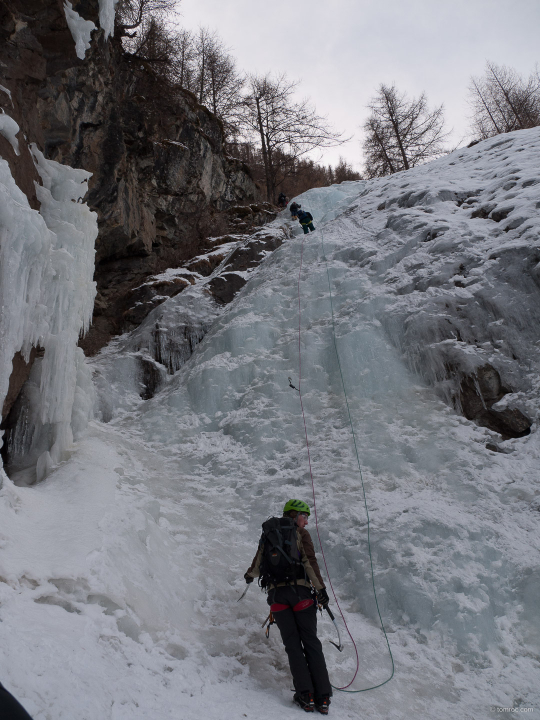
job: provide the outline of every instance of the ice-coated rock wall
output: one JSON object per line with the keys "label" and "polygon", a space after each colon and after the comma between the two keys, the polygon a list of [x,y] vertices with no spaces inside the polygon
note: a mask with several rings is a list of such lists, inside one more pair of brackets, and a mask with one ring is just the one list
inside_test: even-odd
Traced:
{"label": "ice-coated rock wall", "polygon": [[[138,289],[140,298],[148,297],[150,307],[159,302],[136,328],[113,341],[90,361],[97,391],[96,413],[101,420],[108,421],[119,413],[134,408],[154,395],[159,388],[189,360],[196,347],[239,291],[257,271],[262,261],[288,238],[290,231],[285,222],[281,220],[250,234],[241,234],[209,239],[215,249],[192,259],[184,268],[171,269],[151,279]],[[170,299],[153,293],[166,290],[175,294]],[[138,302],[146,314],[144,303]]]}
{"label": "ice-coated rock wall", "polygon": [[34,360],[29,379],[16,403],[16,412],[7,418],[7,454],[12,472],[29,468],[28,482],[43,478],[86,424],[92,410],[92,385],[82,351],[77,346],[80,335],[87,330],[92,314],[95,291],[93,278],[97,217],[82,200],[87,191],[88,172],[71,168],[49,160],[34,145],[32,152],[42,183],[35,188],[41,211],[31,209],[28,199],[14,181],[8,163],[0,158],[0,406],[8,394],[13,359],[19,352],[27,362],[34,348],[40,348],[40,356]]}
{"label": "ice-coated rock wall", "polygon": [[540,350],[538,342],[540,335],[540,128],[534,128],[493,138],[421,167],[386,178],[311,191],[299,199],[323,225],[334,219],[333,229],[350,240],[335,258],[364,272],[369,284],[350,308],[351,318],[361,308],[381,322],[391,340],[404,355],[410,367],[436,388],[441,396],[467,417],[500,433],[504,437],[517,437],[530,431],[531,421],[538,417]]}
{"label": "ice-coated rock wall", "polygon": [[[115,334],[125,331],[122,314],[128,310],[131,292],[151,276],[178,265],[208,249],[205,238],[226,232],[226,210],[256,199],[258,191],[246,165],[225,153],[222,123],[189,92],[163,84],[149,63],[142,64],[123,52],[121,39],[113,34],[115,0],[72,0],[70,7],[61,0],[42,0],[29,6],[27,0],[12,0],[0,26],[0,82],[11,95],[0,93],[0,103],[48,159],[92,172],[87,202],[97,213],[100,231],[96,244],[96,280],[98,289],[93,326],[81,345],[87,354],[93,354]],[[28,197],[34,192],[29,182]]]}

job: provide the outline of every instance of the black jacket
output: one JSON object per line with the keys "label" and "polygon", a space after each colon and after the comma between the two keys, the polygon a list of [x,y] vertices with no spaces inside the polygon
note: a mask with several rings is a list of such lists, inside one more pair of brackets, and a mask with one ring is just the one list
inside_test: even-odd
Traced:
{"label": "black jacket", "polygon": [[299,210],[297,214],[299,220],[302,225],[306,225],[312,222],[313,218],[311,214],[310,213],[305,211]]}

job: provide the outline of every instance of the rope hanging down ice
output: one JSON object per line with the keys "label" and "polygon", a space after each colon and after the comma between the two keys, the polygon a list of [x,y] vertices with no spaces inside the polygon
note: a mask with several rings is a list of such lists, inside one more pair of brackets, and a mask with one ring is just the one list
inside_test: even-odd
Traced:
{"label": "rope hanging down ice", "polygon": [[331,311],[333,343],[338,365],[351,431],[362,489],[367,521],[367,536],[372,585],[377,611],[381,626],[386,642],[392,665],[391,675],[384,681],[374,686],[358,690],[347,690],[355,680],[359,671],[359,656],[358,649],[346,621],[333,587],[319,531],[316,503],[316,494],[311,462],[310,449],[305,414],[303,405],[301,385],[302,379],[301,356],[301,274],[303,262],[304,236],[302,239],[298,280],[298,299],[299,319],[298,338],[299,360],[299,375],[298,388],[300,401],[306,441],[309,468],[312,487],[313,503],[316,531],[329,584],[335,601],[347,632],[355,650],[356,658],[356,670],[350,682],[342,687],[332,686],[336,690],[349,693],[357,693],[375,689],[387,684],[394,677],[395,667],[393,657],[379,607],[374,578],[374,571],[370,539],[370,521],[363,477],[357,444],[338,350],[335,331],[335,324],[329,267],[324,248],[324,239],[322,230],[320,230],[322,250],[322,257],[326,265]]}

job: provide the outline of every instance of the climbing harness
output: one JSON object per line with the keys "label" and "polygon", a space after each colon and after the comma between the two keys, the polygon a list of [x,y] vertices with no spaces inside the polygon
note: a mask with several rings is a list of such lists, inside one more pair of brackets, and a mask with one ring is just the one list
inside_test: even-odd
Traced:
{"label": "climbing harness", "polygon": [[[320,229],[321,236],[322,254],[326,267],[331,311],[333,342],[343,390],[361,483],[367,520],[367,540],[370,563],[372,586],[378,615],[392,664],[392,671],[390,677],[381,683],[374,686],[358,690],[348,690],[358,675],[360,665],[358,649],[349,629],[332,584],[319,531],[316,503],[316,494],[312,468],[308,433],[301,389],[302,376],[301,369],[301,297],[300,288],[305,236],[302,237],[299,272],[298,277],[298,310],[299,314],[298,337],[299,367],[298,380],[299,385],[298,389],[304,428],[313,498],[313,511],[317,535],[326,572],[331,590],[348,635],[352,642],[356,656],[356,670],[350,682],[342,687],[331,686],[336,690],[348,693],[357,693],[375,689],[387,684],[393,677],[395,670],[394,660],[380,611],[375,586],[373,561],[370,540],[370,522],[364,483],[357,444],[337,345],[335,330],[335,322],[332,297],[330,274],[324,246],[324,239],[322,229]],[[328,608],[327,609],[338,632],[338,642],[342,649],[338,626]]]}

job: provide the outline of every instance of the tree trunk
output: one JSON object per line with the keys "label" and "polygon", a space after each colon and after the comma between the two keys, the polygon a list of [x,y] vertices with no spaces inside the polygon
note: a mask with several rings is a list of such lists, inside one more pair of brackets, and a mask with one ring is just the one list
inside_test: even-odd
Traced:
{"label": "tree trunk", "polygon": [[407,157],[402,143],[401,134],[393,113],[387,102],[387,106],[389,111],[390,118],[402,157],[404,164],[405,169],[407,170],[409,169],[409,165]]}
{"label": "tree trunk", "polygon": [[272,192],[271,187],[269,161],[266,140],[260,106],[260,97],[255,97],[259,130],[261,141],[263,159],[265,171],[265,175],[267,195],[267,200],[271,203],[271,196]]}
{"label": "tree trunk", "polygon": [[522,121],[520,115],[514,105],[507,90],[502,84],[493,69],[490,67],[491,72],[493,77],[499,86],[508,104],[513,112],[516,119],[518,123],[520,129],[525,129]]}
{"label": "tree trunk", "polygon": [[199,100],[199,104],[202,104],[204,91],[205,66],[205,58],[204,53],[201,59],[201,73],[200,77]]}
{"label": "tree trunk", "polygon": [[501,131],[498,126],[481,92],[476,83],[477,82],[473,82],[474,85],[478,95],[482,102],[495,128],[500,135]]}
{"label": "tree trunk", "polygon": [[395,116],[394,110],[389,101],[387,94],[385,92],[385,101],[389,116],[394,132],[400,151],[403,161],[405,169],[408,170],[409,169],[409,165],[408,161],[402,142],[401,134]]}
{"label": "tree trunk", "polygon": [[274,166],[272,149],[269,140],[268,136],[266,136],[266,143],[268,159],[269,175],[269,190],[268,201],[275,204],[276,200],[275,198],[276,188],[276,171]]}
{"label": "tree trunk", "polygon": [[384,142],[380,137],[375,129],[373,129],[374,134],[376,139],[389,166],[392,174],[396,172],[396,171],[388,154],[385,147]]}
{"label": "tree trunk", "polygon": [[217,115],[217,102],[216,87],[215,72],[215,68],[212,68],[211,73],[212,98],[212,110],[215,115]]}

